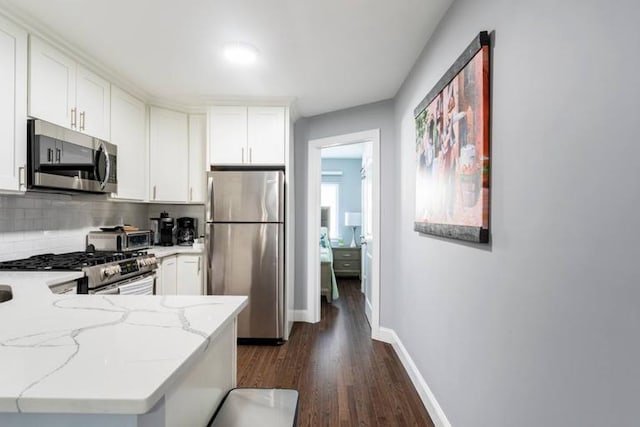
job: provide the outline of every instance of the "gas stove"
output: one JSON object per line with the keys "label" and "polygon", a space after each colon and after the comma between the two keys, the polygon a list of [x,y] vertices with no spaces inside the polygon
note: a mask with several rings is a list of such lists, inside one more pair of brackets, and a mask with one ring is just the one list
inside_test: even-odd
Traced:
{"label": "gas stove", "polygon": [[149,254],[145,251],[132,251],[130,252],[76,252],[57,254],[48,254],[36,255],[29,258],[0,262],[0,270],[25,271],[83,271],[85,276],[77,285],[77,293],[88,293],[100,288],[150,273],[157,267],[157,260],[153,254]]}
{"label": "gas stove", "polygon": [[0,262],[0,270],[37,271],[82,271],[84,268],[133,258],[144,257],[147,252],[70,252],[72,253],[54,254],[50,253],[48,254],[36,255],[28,258],[4,262]]}

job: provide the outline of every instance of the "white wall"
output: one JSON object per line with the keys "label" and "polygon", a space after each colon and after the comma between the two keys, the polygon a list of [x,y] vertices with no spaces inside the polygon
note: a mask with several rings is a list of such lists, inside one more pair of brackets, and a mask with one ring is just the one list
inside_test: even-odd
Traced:
{"label": "white wall", "polygon": [[[381,319],[384,320],[389,311],[385,302],[385,292],[384,283],[390,283],[387,289],[392,290],[394,280],[393,271],[394,212],[393,208],[395,188],[394,182],[395,176],[395,135],[393,105],[392,100],[388,100],[307,118],[299,119],[295,124],[296,230],[306,230],[307,210],[306,201],[308,144],[310,140],[374,129],[380,129],[381,139],[381,203],[383,207],[381,214],[381,234],[380,238],[382,263],[380,275],[381,279]],[[295,308],[299,310],[307,309],[306,250],[307,245],[305,233],[296,233]]]}
{"label": "white wall", "polygon": [[[456,0],[445,16],[396,98],[397,178],[396,278],[393,292],[384,292],[383,304],[392,304],[392,314],[383,318],[383,325],[395,329],[454,427],[565,426],[638,426],[640,386],[640,287],[638,257],[640,194],[640,146],[637,128],[640,109],[640,86],[638,80],[640,33],[640,2],[628,0],[551,1]],[[491,246],[477,246],[421,235],[412,231],[415,186],[413,109],[480,30],[495,31],[492,89],[492,159]]]}

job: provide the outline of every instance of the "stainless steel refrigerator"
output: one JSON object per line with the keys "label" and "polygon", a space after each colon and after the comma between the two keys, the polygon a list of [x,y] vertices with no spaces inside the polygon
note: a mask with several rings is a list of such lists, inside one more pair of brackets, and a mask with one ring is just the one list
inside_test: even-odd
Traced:
{"label": "stainless steel refrigerator", "polygon": [[245,295],[249,297],[249,304],[238,316],[238,337],[241,342],[246,339],[281,342],[284,334],[284,174],[281,170],[244,170],[240,171],[215,171],[208,174],[208,199],[206,207],[206,238],[208,262],[207,287],[208,295]]}

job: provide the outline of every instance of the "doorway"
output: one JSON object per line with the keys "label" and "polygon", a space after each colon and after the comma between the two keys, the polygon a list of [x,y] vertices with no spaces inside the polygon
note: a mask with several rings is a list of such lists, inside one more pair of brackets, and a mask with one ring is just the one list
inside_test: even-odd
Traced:
{"label": "doorway", "polygon": [[334,232],[334,237],[340,240],[340,234],[344,234],[343,238],[349,236],[348,247],[354,238],[357,244],[363,243],[361,251],[362,267],[361,265],[362,289],[365,294],[366,304],[365,311],[371,327],[372,338],[379,339],[380,331],[379,318],[380,302],[380,143],[380,129],[365,131],[313,140],[309,142],[307,181],[308,206],[307,225],[307,280],[308,286],[307,293],[308,321],[319,322],[321,314],[321,263],[319,238],[321,223],[321,184],[322,180],[321,153],[325,148],[346,146],[365,143],[369,147],[363,156],[368,156],[368,160],[362,162],[364,176],[361,180],[363,210],[344,212],[342,219],[339,214],[333,216],[340,226],[352,228],[344,223],[356,224],[360,220],[362,225],[356,227],[357,236],[352,236],[354,229]]}

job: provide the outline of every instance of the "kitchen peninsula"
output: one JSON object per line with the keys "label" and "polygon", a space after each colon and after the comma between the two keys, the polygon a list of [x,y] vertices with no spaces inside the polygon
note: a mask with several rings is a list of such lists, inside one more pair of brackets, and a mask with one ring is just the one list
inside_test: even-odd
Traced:
{"label": "kitchen peninsula", "polygon": [[0,285],[11,287],[12,300],[0,303],[0,361],[2,365],[0,388],[0,426],[168,426],[205,425],[228,390],[236,385],[236,316],[247,304],[247,297],[221,296],[74,295],[54,295],[47,286],[81,277],[81,272],[0,272]]}

